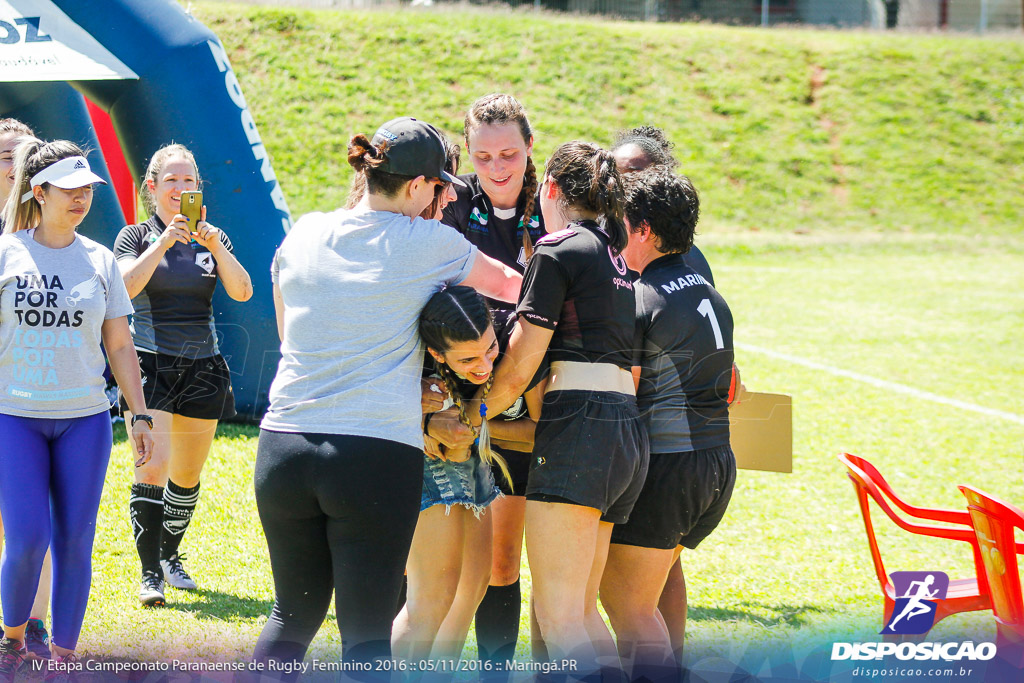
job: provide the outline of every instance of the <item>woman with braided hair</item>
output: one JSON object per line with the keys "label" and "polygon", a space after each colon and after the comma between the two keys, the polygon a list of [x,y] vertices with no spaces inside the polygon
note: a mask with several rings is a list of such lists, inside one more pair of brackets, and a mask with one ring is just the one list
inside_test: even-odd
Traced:
{"label": "woman with braided hair", "polygon": [[[396,621],[393,639],[393,654],[416,661],[430,656],[436,659],[458,659],[471,622],[487,587],[491,556],[491,522],[485,511],[500,495],[491,466],[507,480],[510,476],[503,457],[492,450],[492,442],[529,451],[542,397],[537,375],[521,401],[516,402],[514,414],[496,414],[493,421],[483,420],[477,432],[479,438],[466,459],[450,457],[440,448],[439,456],[424,457],[422,506],[408,562],[408,598]],[[494,380],[492,368],[505,349],[516,319],[508,310],[495,319],[483,298],[468,286],[446,287],[431,298],[420,315],[419,330],[429,356],[430,371],[440,377],[463,424],[470,424],[466,403],[481,387],[484,404]],[[427,413],[423,420],[427,426],[433,414]]]}
{"label": "woman with braided hair", "polygon": [[[544,235],[543,219],[536,200],[538,181],[532,155],[534,138],[525,108],[509,94],[490,94],[475,100],[466,115],[464,125],[465,144],[476,173],[460,176],[467,186],[457,189],[457,198],[446,207],[442,221],[454,227],[483,252],[521,273],[525,270],[536,241]],[[512,656],[519,632],[521,597],[519,578],[525,515],[524,492],[529,469],[530,453],[499,449],[513,475],[509,484],[495,471],[498,486],[505,495],[492,505],[489,513],[493,528],[493,549],[490,584],[476,616],[476,634],[482,659],[502,661]],[[493,308],[508,307],[490,299]]]}

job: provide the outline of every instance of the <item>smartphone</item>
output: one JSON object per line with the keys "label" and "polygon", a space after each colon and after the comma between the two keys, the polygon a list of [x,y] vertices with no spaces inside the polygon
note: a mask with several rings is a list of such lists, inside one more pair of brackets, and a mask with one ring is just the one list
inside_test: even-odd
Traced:
{"label": "smartphone", "polygon": [[189,230],[193,237],[191,244],[195,247],[199,244],[193,239],[197,231],[197,225],[201,217],[201,211],[203,203],[203,196],[202,192],[196,191],[185,191],[181,193],[180,202],[179,213],[188,218]]}

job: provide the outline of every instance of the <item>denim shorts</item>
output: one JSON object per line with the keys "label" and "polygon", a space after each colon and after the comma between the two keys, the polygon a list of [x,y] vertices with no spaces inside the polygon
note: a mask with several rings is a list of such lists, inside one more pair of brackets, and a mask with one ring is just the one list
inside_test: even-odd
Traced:
{"label": "denim shorts", "polygon": [[436,505],[445,504],[447,513],[453,505],[463,505],[479,516],[501,492],[497,487],[490,467],[483,463],[475,452],[467,461],[456,463],[424,456],[423,483],[420,512]]}

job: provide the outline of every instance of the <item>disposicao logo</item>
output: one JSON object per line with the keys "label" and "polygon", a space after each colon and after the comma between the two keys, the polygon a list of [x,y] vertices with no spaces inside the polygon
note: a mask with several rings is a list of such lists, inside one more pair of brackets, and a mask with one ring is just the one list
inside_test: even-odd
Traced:
{"label": "disposicao logo", "polygon": [[926,634],[934,625],[938,602],[946,598],[949,584],[948,575],[940,571],[907,571],[894,572],[890,575],[897,597],[891,618],[882,631],[882,635],[895,634]]}
{"label": "disposicao logo", "polygon": [[880,660],[888,656],[893,656],[902,661],[914,660],[919,661],[989,661],[997,655],[997,646],[990,642],[975,643],[971,641],[963,642],[904,642],[900,643],[892,642],[841,642],[833,643],[831,661],[846,660]]}
{"label": "disposicao logo", "polygon": [[[934,625],[938,603],[946,598],[949,585],[948,575],[940,571],[911,572],[895,572],[890,575],[897,596],[892,614],[882,631],[881,635],[917,635],[927,633]],[[841,642],[833,643],[831,660],[879,660],[888,656],[895,656],[898,660],[986,661],[992,659],[997,653],[996,644],[989,642],[976,643],[968,641],[964,642]]]}

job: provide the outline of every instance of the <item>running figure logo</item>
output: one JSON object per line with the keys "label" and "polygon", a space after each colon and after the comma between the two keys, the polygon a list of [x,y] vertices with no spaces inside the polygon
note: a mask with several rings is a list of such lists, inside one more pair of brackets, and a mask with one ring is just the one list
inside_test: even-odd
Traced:
{"label": "running figure logo", "polygon": [[940,571],[922,572],[918,571],[892,572],[891,577],[897,597],[890,621],[883,629],[882,634],[925,634],[934,626],[937,604],[946,598],[949,582],[948,575]]}

